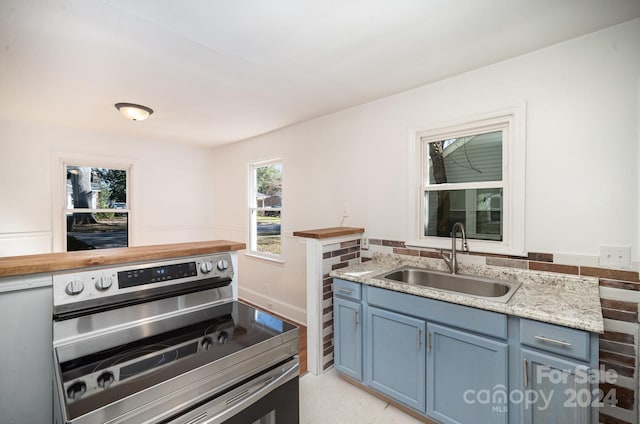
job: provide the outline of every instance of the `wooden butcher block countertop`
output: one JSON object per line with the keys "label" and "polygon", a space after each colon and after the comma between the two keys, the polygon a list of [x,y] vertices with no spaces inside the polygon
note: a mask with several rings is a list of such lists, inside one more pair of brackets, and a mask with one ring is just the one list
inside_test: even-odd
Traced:
{"label": "wooden butcher block countertop", "polygon": [[212,241],[181,243],[108,249],[29,255],[0,258],[0,277],[34,274],[89,267],[142,261],[175,258],[186,256],[201,255],[241,250],[247,246],[243,243],[225,240],[214,240]]}
{"label": "wooden butcher block countertop", "polygon": [[331,238],[336,237],[354,234],[359,234],[364,232],[364,228],[354,227],[332,227],[330,228],[314,229],[312,230],[296,231],[292,234],[295,236],[304,238],[321,239]]}

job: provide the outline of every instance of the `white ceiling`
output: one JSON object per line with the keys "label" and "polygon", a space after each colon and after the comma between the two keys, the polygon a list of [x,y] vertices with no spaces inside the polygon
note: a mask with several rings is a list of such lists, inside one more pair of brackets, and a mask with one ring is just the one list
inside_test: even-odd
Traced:
{"label": "white ceiling", "polygon": [[[635,18],[640,17],[640,0],[0,0],[0,118],[80,128],[114,135],[212,146],[244,139],[474,69]],[[143,122],[128,121],[119,115],[113,105],[118,102],[140,103],[155,109],[154,116]]]}

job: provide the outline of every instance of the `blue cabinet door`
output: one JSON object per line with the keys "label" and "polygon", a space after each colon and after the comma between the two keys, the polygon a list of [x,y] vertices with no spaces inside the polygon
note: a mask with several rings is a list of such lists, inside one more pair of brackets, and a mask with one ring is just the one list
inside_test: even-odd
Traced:
{"label": "blue cabinet door", "polygon": [[424,414],[426,403],[426,375],[425,322],[414,318],[370,306],[367,310],[365,355],[366,371],[365,377],[367,385],[397,401]]}
{"label": "blue cabinet door", "polygon": [[503,342],[434,324],[427,324],[427,370],[428,382],[427,415],[440,422],[448,424],[462,424],[481,423],[508,423],[508,344]]}
{"label": "blue cabinet door", "polygon": [[557,356],[521,349],[525,392],[529,394],[529,402],[522,402],[521,409],[524,416],[522,422],[526,424],[578,423],[587,424],[591,423],[591,405],[599,402],[597,388],[593,394],[589,379],[589,367],[581,363],[561,358]]}
{"label": "blue cabinet door", "polygon": [[336,370],[356,380],[361,382],[363,377],[362,364],[362,305],[355,302],[335,297],[334,302],[334,362]]}

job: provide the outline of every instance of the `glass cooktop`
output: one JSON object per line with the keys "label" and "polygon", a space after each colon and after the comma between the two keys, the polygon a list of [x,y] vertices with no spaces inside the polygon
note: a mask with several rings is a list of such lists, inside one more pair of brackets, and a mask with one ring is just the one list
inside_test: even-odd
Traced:
{"label": "glass cooktop", "polygon": [[187,326],[136,340],[102,351],[63,362],[59,365],[65,401],[69,418],[73,418],[175,377],[239,352],[295,329],[296,327],[268,314],[238,302],[227,303],[198,311],[195,319]]}

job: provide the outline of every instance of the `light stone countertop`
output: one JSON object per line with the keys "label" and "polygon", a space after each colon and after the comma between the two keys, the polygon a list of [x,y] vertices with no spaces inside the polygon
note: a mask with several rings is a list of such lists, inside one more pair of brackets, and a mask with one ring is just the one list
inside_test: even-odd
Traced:
{"label": "light stone countertop", "polygon": [[597,333],[604,333],[604,326],[599,294],[599,284],[597,278],[527,270],[497,266],[459,265],[459,273],[521,282],[521,286],[507,303],[501,303],[461,294],[374,278],[380,274],[385,273],[402,266],[415,266],[440,271],[449,272],[443,260],[401,255],[375,253],[371,261],[331,271],[330,276],[391,290],[521,317]]}

